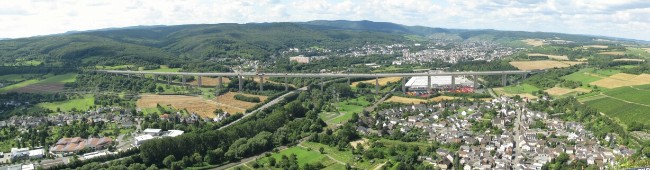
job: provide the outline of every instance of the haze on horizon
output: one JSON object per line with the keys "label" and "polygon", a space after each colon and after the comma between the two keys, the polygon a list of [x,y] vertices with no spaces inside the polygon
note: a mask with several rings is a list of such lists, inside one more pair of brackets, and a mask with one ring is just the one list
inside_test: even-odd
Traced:
{"label": "haze on horizon", "polygon": [[141,0],[100,0],[88,1],[66,0],[34,0],[16,1],[2,0],[0,6],[0,38],[17,38],[62,33],[69,31],[78,31],[142,25],[166,25],[199,24],[266,22],[283,22],[321,20],[365,20],[397,23],[407,25],[416,25],[445,28],[480,29],[556,32],[564,33],[598,35],[645,40],[650,40],[650,1],[636,0],[524,0],[517,1],[503,0],[443,0],[437,1],[401,0],[371,0],[363,1],[341,0],[236,0],[197,0],[175,1]]}

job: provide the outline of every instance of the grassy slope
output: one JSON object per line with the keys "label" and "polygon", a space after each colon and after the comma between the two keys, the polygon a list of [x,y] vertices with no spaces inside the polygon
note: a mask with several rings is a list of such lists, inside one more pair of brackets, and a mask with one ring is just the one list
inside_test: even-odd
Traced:
{"label": "grassy slope", "polygon": [[74,99],[60,102],[56,102],[50,103],[51,102],[40,103],[36,106],[46,108],[51,110],[55,110],[58,108],[60,108],[62,112],[63,111],[69,111],[73,109],[71,108],[75,108],[78,110],[86,110],[90,108],[92,106],[94,106],[94,102],[95,100],[93,96],[94,95],[84,95],[84,97],[79,99]]}
{"label": "grassy slope", "polygon": [[613,97],[627,101],[641,104],[650,105],[650,91],[640,90],[630,87],[619,87],[621,88],[617,88],[606,91],[604,94]]}
{"label": "grassy slope", "polygon": [[607,98],[603,98],[587,101],[585,103],[590,106],[597,109],[599,111],[604,113],[609,116],[616,118],[620,120],[625,124],[628,124],[632,122],[637,121],[644,123],[647,123],[650,119],[648,115],[650,112],[650,107],[634,104],[627,103],[622,101],[605,97]]}
{"label": "grassy slope", "polygon": [[0,87],[0,92],[3,92],[23,87],[34,84],[56,83],[58,83],[63,84],[69,82],[74,82],[76,79],[76,74],[74,73],[68,73],[70,74],[65,74],[53,76],[48,75],[46,79],[40,80],[36,79],[32,79],[28,80],[15,84],[1,88]]}
{"label": "grassy slope", "polygon": [[326,122],[326,123],[331,124],[342,123],[352,118],[352,114],[355,113],[360,113],[362,112],[364,107],[368,106],[370,104],[363,96],[361,97],[344,101],[336,103],[339,112],[343,113],[343,115],[339,117],[337,117]]}
{"label": "grassy slope", "polygon": [[7,75],[4,75],[0,76],[0,80],[11,81],[17,82],[26,80],[25,76],[32,76],[35,74],[11,74]]}
{"label": "grassy slope", "polygon": [[521,84],[513,86],[508,86],[503,88],[505,92],[512,94],[533,93],[532,92],[540,90],[540,89],[536,87],[529,84]]}

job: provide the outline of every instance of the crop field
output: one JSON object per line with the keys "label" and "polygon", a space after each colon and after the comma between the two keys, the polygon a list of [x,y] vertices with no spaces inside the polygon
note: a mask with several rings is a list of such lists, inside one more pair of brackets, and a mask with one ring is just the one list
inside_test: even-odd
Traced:
{"label": "crop field", "polygon": [[54,92],[59,91],[64,89],[64,84],[68,82],[74,82],[77,74],[71,73],[69,74],[65,74],[53,76],[48,75],[48,77],[42,80],[34,79],[27,80],[22,82],[1,88],[0,87],[0,92],[6,92],[13,91],[17,92],[36,93],[43,93]]}
{"label": "crop field", "polygon": [[[383,78],[380,78],[378,79],[379,83],[380,86],[384,86],[390,82],[397,82],[401,80],[401,77],[387,77]],[[375,79],[370,79],[372,80],[368,80],[356,82],[352,82],[351,85],[352,87],[356,87],[356,85],[362,82],[364,83],[368,83],[374,85],[375,85],[376,81]]]}
{"label": "crop field", "polygon": [[540,46],[544,45],[544,41],[539,39],[523,39],[525,40],[520,40],[523,42],[529,45],[534,46]]}
{"label": "crop field", "polygon": [[646,90],[639,89],[631,87],[620,87],[603,92],[603,94],[612,97],[635,103],[647,105],[650,105],[650,91]]}
{"label": "crop field", "polygon": [[[217,109],[221,109],[229,113],[244,113],[246,108],[241,108],[233,106],[228,105],[223,103],[218,103],[214,101],[205,99],[199,96],[170,95],[154,95],[148,94],[146,95],[142,95],[140,99],[136,102],[136,106],[141,109],[154,108],[159,104],[164,106],[169,105],[178,110],[186,109],[190,112],[194,112],[198,114],[202,117],[212,118],[216,116],[212,113]],[[235,99],[230,99],[227,101],[234,100]]]}
{"label": "crop field", "polygon": [[570,66],[584,63],[585,62],[566,61],[562,61],[562,62],[558,61],[548,60],[542,60],[538,61],[514,61],[510,62],[511,65],[519,69],[520,70],[533,70],[540,69],[559,68],[568,67]]}
{"label": "crop field", "polygon": [[650,58],[650,48],[632,48],[628,47],[627,49],[626,47],[626,54],[630,56],[638,56],[644,58]]}
{"label": "crop field", "polygon": [[642,59],[638,59],[624,58],[618,58],[620,59],[615,59],[612,61],[632,61],[641,62],[646,61]]}
{"label": "crop field", "polygon": [[609,47],[606,45],[584,45],[583,48],[594,48],[605,49]]}
{"label": "crop field", "polygon": [[39,107],[46,108],[55,111],[56,111],[58,107],[60,110],[65,112],[70,111],[74,108],[78,110],[86,110],[90,109],[91,106],[94,106],[95,99],[93,95],[85,95],[81,98],[64,101],[58,102],[50,102],[40,103],[36,105]]}
{"label": "crop field", "polygon": [[591,90],[578,87],[579,88],[573,89],[558,87],[554,87],[546,90],[543,90],[551,95],[556,96],[560,96],[572,93],[580,92],[584,92],[587,93],[591,91]]}
{"label": "crop field", "polygon": [[[205,86],[212,86],[216,87],[219,81],[219,78],[207,77],[202,77],[202,85]],[[228,85],[226,84],[231,82],[231,80],[227,77],[222,77],[223,88],[224,87]],[[188,83],[195,86],[198,85],[198,78],[195,78],[195,80],[191,82]]]}
{"label": "crop field", "polygon": [[503,87],[503,90],[507,93],[515,94],[526,93],[531,93],[537,91],[541,90],[540,89],[532,85],[523,83],[525,84],[520,84],[512,86],[509,86]]}
{"label": "crop field", "polygon": [[610,55],[614,55],[618,56],[621,55],[625,55],[625,52],[623,51],[610,51],[606,52],[600,52],[597,54]]}
{"label": "crop field", "polygon": [[637,121],[637,122],[646,123],[650,121],[650,107],[626,102],[612,98],[608,97],[605,97],[597,99],[591,100],[584,102],[588,105],[609,116],[619,120],[623,123],[626,124]]}
{"label": "crop field", "polygon": [[602,78],[595,76],[586,72],[580,71],[561,77],[561,78],[565,80],[578,81],[584,83],[582,84],[587,84],[596,81],[601,80]]}
{"label": "crop field", "polygon": [[641,85],[650,84],[650,74],[645,74],[637,75],[622,73],[618,73],[602,79],[597,81],[592,82],[589,84],[594,85],[599,87],[610,88],[615,88],[619,87],[630,86]]}
{"label": "crop field", "polygon": [[564,55],[561,56],[559,55],[542,54],[539,53],[530,53],[526,55],[531,56],[546,56],[551,59],[560,60],[569,60],[568,56]]}
{"label": "crop field", "polygon": [[519,94],[508,93],[503,89],[505,88],[493,88],[494,93],[496,93],[496,95],[502,95],[511,97],[517,95],[530,99],[537,99],[538,97],[533,95],[529,93],[517,93]]}

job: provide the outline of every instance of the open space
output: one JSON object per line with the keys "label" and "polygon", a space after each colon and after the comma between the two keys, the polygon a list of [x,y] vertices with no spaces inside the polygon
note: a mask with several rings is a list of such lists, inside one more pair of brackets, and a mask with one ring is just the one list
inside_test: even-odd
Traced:
{"label": "open space", "polygon": [[554,55],[546,54],[534,53],[530,53],[526,55],[531,56],[546,56],[551,59],[560,60],[569,60],[568,56],[564,55]]}
{"label": "open space", "polygon": [[621,51],[610,51],[606,52],[600,52],[597,54],[609,55],[613,55],[617,56],[621,55],[625,55],[625,52]]}
{"label": "open space", "polygon": [[503,90],[507,93],[514,94],[527,93],[531,93],[537,91],[541,90],[540,89],[532,85],[523,83],[525,84],[518,84],[516,85],[503,87]]}
{"label": "open space", "polygon": [[544,45],[544,41],[540,39],[523,39],[525,40],[520,40],[523,42],[529,45],[534,46],[540,46]]}
{"label": "open space", "polygon": [[650,74],[646,74],[636,75],[624,73],[618,73],[602,79],[597,81],[592,82],[589,84],[594,85],[599,87],[610,88],[614,88],[626,86],[632,86],[639,85],[650,84]]}
{"label": "open space", "polygon": [[342,124],[346,122],[352,118],[353,113],[361,114],[364,108],[371,104],[362,95],[361,97],[350,99],[336,103],[331,106],[335,106],[335,111],[331,112],[321,113],[320,116],[329,126],[334,126]]}
{"label": "open space", "polygon": [[65,101],[57,102],[52,102],[40,103],[36,105],[39,107],[46,108],[55,111],[58,109],[61,111],[67,112],[73,110],[87,110],[92,106],[94,106],[95,99],[93,95],[84,95],[83,97],[75,99]]}
{"label": "open space", "polygon": [[570,94],[572,93],[583,92],[587,93],[591,91],[591,90],[586,89],[582,88],[579,87],[575,89],[572,89],[560,87],[555,86],[557,87],[555,87],[545,90],[543,90],[551,95],[556,96],[560,96]]}
{"label": "open space", "polygon": [[[378,79],[379,83],[380,86],[384,86],[390,82],[397,82],[401,80],[401,77],[387,77],[383,78],[380,78]],[[351,85],[351,86],[356,87],[357,84],[362,83],[366,83],[370,84],[375,85],[376,81],[375,79],[370,79],[372,80],[368,80],[356,82],[352,82]]]}
{"label": "open space", "polygon": [[609,47],[606,45],[584,45],[583,48],[594,48],[605,49]]}
{"label": "open space", "polygon": [[520,70],[535,70],[540,69],[559,68],[568,67],[570,66],[584,63],[585,62],[567,61],[561,61],[545,60],[542,60],[538,61],[514,61],[510,62],[511,65],[519,69]]}
{"label": "open space", "polygon": [[6,92],[13,91],[17,92],[36,93],[41,93],[56,92],[64,89],[64,84],[70,82],[74,82],[76,79],[76,74],[72,73],[67,74],[57,75],[46,75],[47,78],[41,80],[37,79],[32,79],[28,80],[15,84],[1,88],[0,87],[0,92]]}
{"label": "open space", "polygon": [[252,97],[259,97],[261,102],[267,101],[268,97],[266,96],[248,94],[233,92],[229,92],[212,99],[212,101],[222,104],[235,107],[238,108],[247,109],[253,107],[259,103],[255,103],[238,100],[237,100],[233,97],[238,94],[241,94],[245,96]]}
{"label": "open space", "polygon": [[[219,79],[220,78],[206,77],[202,77],[202,86],[210,86],[215,87],[218,85]],[[226,87],[228,85],[226,84],[231,82],[231,80],[227,77],[222,77],[222,83],[223,83],[222,87]],[[193,80],[195,81],[189,82],[189,84],[194,86],[198,85],[198,79]]]}
{"label": "open space", "polygon": [[221,109],[227,112],[232,113],[243,113],[245,109],[235,107],[223,104],[219,104],[211,100],[207,100],[202,97],[198,96],[172,95],[156,95],[148,94],[146,95],[142,95],[140,99],[136,102],[136,106],[141,109],[156,108],[157,104],[164,105],[170,105],[174,108],[179,110],[186,109],[190,112],[193,112],[198,114],[202,117],[212,118],[216,116],[212,113],[217,109]]}

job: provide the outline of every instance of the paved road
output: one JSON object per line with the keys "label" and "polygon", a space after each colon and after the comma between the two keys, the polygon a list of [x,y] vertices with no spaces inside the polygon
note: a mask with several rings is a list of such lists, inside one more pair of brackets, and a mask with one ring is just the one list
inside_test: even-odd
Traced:
{"label": "paved road", "polygon": [[515,165],[519,162],[522,151],[521,152],[521,147],[519,147],[519,143],[521,142],[521,130],[522,132],[521,123],[521,118],[522,110],[520,110],[524,108],[520,108],[516,109],[517,118],[516,118],[514,123],[515,133],[515,153],[513,154],[515,157],[514,161]]}

